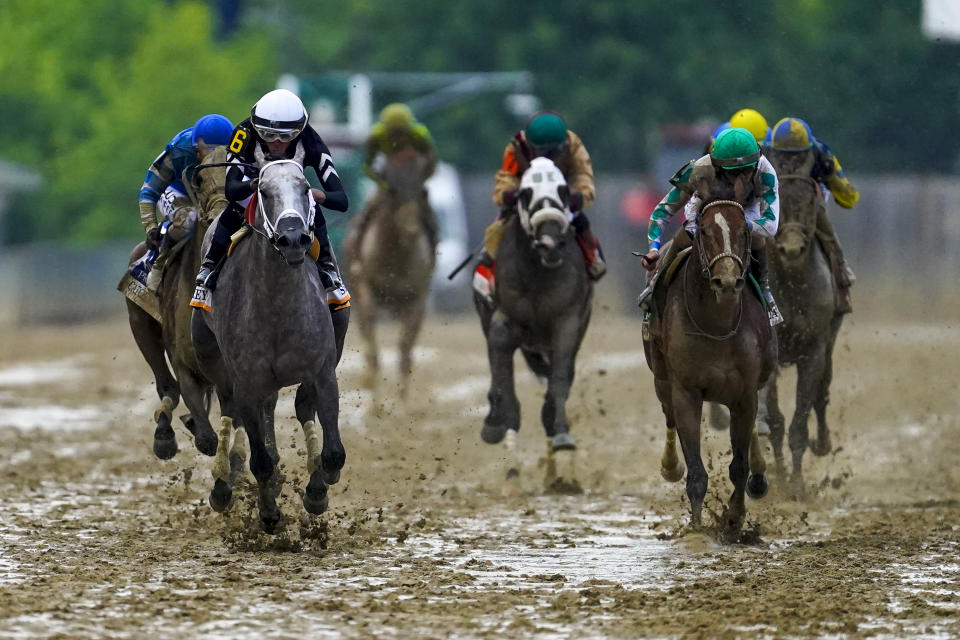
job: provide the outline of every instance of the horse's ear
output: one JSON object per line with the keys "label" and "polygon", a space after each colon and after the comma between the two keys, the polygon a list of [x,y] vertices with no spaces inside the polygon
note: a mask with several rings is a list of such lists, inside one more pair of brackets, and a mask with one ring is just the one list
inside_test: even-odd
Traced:
{"label": "horse's ear", "polygon": [[569,204],[569,195],[570,193],[569,186],[565,184],[558,185],[558,194],[560,201],[565,209]]}
{"label": "horse's ear", "polygon": [[302,141],[298,139],[296,149],[293,160],[302,166],[304,161],[305,153],[305,149]]}
{"label": "horse's ear", "polygon": [[525,209],[529,209],[532,200],[533,194],[533,190],[529,187],[521,189],[518,193],[517,198],[519,204]]}
{"label": "horse's ear", "polygon": [[710,198],[710,185],[708,179],[702,178],[697,185],[697,192],[703,202],[709,202]]}

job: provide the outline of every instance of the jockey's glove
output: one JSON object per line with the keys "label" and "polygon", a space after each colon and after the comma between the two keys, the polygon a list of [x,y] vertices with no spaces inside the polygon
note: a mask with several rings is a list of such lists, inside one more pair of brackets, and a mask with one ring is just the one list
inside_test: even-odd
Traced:
{"label": "jockey's glove", "polygon": [[145,242],[147,250],[157,250],[159,246],[161,237],[161,232],[159,227],[153,227],[146,232],[146,237]]}
{"label": "jockey's glove", "polygon": [[518,190],[507,190],[502,193],[502,200],[504,209],[512,209],[516,207],[517,201],[517,196]]}
{"label": "jockey's glove", "polygon": [[569,208],[572,213],[581,212],[583,207],[583,197],[581,193],[577,192],[570,192],[569,197]]}

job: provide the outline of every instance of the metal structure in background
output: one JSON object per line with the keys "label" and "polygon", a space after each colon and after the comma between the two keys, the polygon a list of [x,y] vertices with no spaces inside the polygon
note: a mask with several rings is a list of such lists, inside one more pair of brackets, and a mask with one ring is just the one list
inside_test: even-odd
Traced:
{"label": "metal structure in background", "polygon": [[923,0],[922,21],[923,34],[929,39],[956,42],[960,42],[960,3],[956,0]]}

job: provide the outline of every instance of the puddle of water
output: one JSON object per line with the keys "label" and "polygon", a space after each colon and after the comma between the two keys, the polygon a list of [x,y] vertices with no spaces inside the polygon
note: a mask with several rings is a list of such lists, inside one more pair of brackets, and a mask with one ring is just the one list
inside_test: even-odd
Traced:
{"label": "puddle of water", "polygon": [[58,360],[22,363],[0,370],[0,387],[17,387],[50,384],[77,379],[83,375],[83,365],[93,357],[91,354],[82,354]]}
{"label": "puddle of water", "polygon": [[102,407],[91,405],[76,407],[68,407],[57,405],[41,405],[43,406],[19,407],[14,408],[8,407],[0,408],[0,427],[12,427],[21,430],[64,431],[74,431],[85,430],[103,427],[111,415],[110,410]]}

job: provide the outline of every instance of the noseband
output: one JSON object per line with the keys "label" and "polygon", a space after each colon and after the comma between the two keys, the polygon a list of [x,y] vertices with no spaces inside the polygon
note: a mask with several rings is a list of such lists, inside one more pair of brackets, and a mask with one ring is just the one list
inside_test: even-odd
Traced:
{"label": "noseband", "polygon": [[745,208],[738,202],[730,200],[718,200],[709,203],[702,208],[697,217],[697,223],[696,244],[704,274],[708,279],[712,277],[712,268],[715,263],[724,258],[731,258],[736,262],[741,271],[740,278],[745,277],[749,265],[748,261],[750,253],[752,236],[747,226],[745,233],[746,239],[746,247],[743,258],[729,251],[723,251],[708,260],[703,246],[702,219],[707,210],[718,205],[732,205],[736,207],[743,213]]}
{"label": "noseband", "polygon": [[266,214],[264,206],[264,199],[260,191],[260,185],[262,184],[265,171],[269,167],[282,164],[291,164],[297,167],[301,174],[303,173],[303,166],[291,159],[281,159],[265,163],[260,169],[257,193],[257,205],[263,224],[266,238],[273,244],[275,240],[276,229],[282,219],[292,217],[298,218],[304,223],[305,227],[309,232],[312,228],[314,214],[312,206],[306,216],[298,210],[291,208],[284,209],[277,217],[276,222],[271,222]]}

